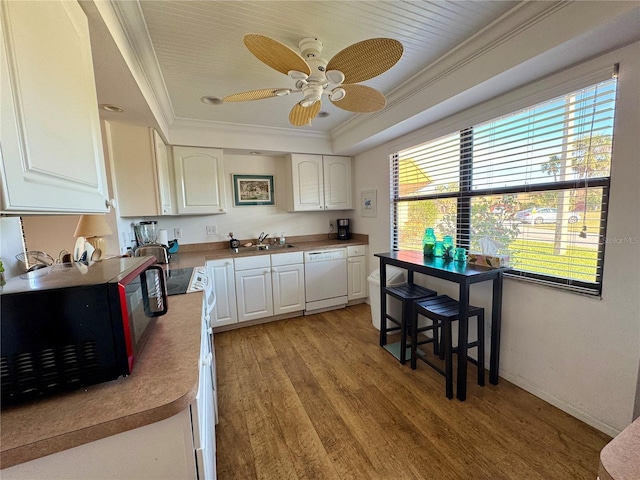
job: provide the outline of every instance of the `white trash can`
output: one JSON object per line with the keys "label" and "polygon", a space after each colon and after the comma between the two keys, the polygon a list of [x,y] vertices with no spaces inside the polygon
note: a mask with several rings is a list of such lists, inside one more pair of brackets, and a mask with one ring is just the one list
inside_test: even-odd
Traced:
{"label": "white trash can", "polygon": [[[373,326],[380,331],[381,310],[380,291],[380,270],[376,269],[368,276],[369,288],[369,292],[372,320]],[[391,266],[386,266],[386,286],[398,286],[406,283],[406,270]],[[395,318],[400,318],[402,310],[402,303],[397,299],[387,295],[387,312]]]}

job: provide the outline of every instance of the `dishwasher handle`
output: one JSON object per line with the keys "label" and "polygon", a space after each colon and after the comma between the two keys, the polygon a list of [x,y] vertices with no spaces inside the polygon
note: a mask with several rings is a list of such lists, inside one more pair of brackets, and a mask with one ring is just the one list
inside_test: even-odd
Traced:
{"label": "dishwasher handle", "polygon": [[336,249],[305,252],[304,257],[304,263],[310,263],[324,261],[343,259],[347,258],[347,252],[346,248],[340,248]]}

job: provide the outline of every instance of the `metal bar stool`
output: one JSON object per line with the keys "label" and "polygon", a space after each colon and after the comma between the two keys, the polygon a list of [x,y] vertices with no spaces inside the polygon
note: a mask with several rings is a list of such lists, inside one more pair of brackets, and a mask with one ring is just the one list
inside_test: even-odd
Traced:
{"label": "metal bar stool", "polygon": [[[412,313],[411,327],[411,368],[416,369],[418,358],[446,377],[446,395],[449,399],[453,398],[453,385],[452,354],[458,350],[452,346],[452,322],[458,320],[459,308],[459,303],[446,295],[442,295],[415,301]],[[484,336],[484,309],[480,307],[469,306],[469,318],[476,316],[478,337],[476,341],[468,343],[468,348],[477,347],[477,360],[468,357],[469,361],[477,365],[478,375],[478,384],[483,387],[485,383],[484,360],[485,353]],[[424,353],[418,350],[417,346],[434,341],[437,342],[437,329],[442,328],[441,343],[439,350],[439,357],[445,361],[445,367],[444,371],[437,365],[428,360]],[[429,339],[418,341],[418,334],[428,330],[434,331],[434,339]],[[418,315],[422,315],[432,321],[432,325],[424,327],[418,327]]]}
{"label": "metal bar stool", "polygon": [[[402,285],[384,288],[384,293],[399,300],[402,306],[401,311],[401,318],[395,318],[385,311],[382,316],[383,316],[380,328],[380,346],[382,346],[395,356],[403,365],[406,361],[406,358],[408,345],[407,340],[407,335],[410,330],[410,323],[414,316],[413,307],[416,301],[436,296],[437,292],[412,283],[408,283]],[[400,330],[400,342],[387,345],[387,333]],[[387,328],[387,320],[391,321],[395,326]],[[399,346],[399,352],[395,350]]]}

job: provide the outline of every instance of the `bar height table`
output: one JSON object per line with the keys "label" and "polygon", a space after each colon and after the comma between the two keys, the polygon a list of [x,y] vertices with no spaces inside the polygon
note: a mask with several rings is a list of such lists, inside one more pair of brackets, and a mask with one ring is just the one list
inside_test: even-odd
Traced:
{"label": "bar height table", "polygon": [[458,347],[457,398],[462,401],[466,400],[468,333],[469,294],[471,284],[487,281],[493,281],[490,358],[490,382],[494,385],[498,383],[501,317],[503,273],[511,267],[496,268],[492,269],[485,267],[444,259],[440,257],[425,257],[422,252],[414,251],[396,251],[387,253],[378,253],[374,255],[380,259],[380,281],[381,325],[380,346],[386,345],[386,339],[382,326],[386,325],[386,303],[386,266],[391,265],[406,269],[408,273],[408,283],[414,283],[414,272],[458,283],[459,287],[459,330]]}

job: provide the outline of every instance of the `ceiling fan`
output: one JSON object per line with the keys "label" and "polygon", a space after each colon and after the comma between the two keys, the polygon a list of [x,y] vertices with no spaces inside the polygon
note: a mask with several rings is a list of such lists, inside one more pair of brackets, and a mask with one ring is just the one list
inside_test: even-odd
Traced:
{"label": "ceiling fan", "polygon": [[238,93],[222,98],[223,102],[239,102],[286,96],[295,93],[302,93],[302,99],[294,105],[289,115],[289,122],[295,126],[310,125],[312,120],[320,113],[322,94],[327,95],[332,103],[341,109],[358,113],[369,113],[381,110],[387,104],[384,95],[377,90],[359,83],[380,75],[395,65],[402,58],[403,46],[399,41],[387,38],[375,38],[362,41],[345,48],[328,61],[320,57],[323,45],[317,38],[304,38],[299,43],[300,54],[282,43],[269,37],[257,34],[245,34],[243,43],[254,56],[270,67],[290,77],[295,83],[295,88],[269,88]]}

